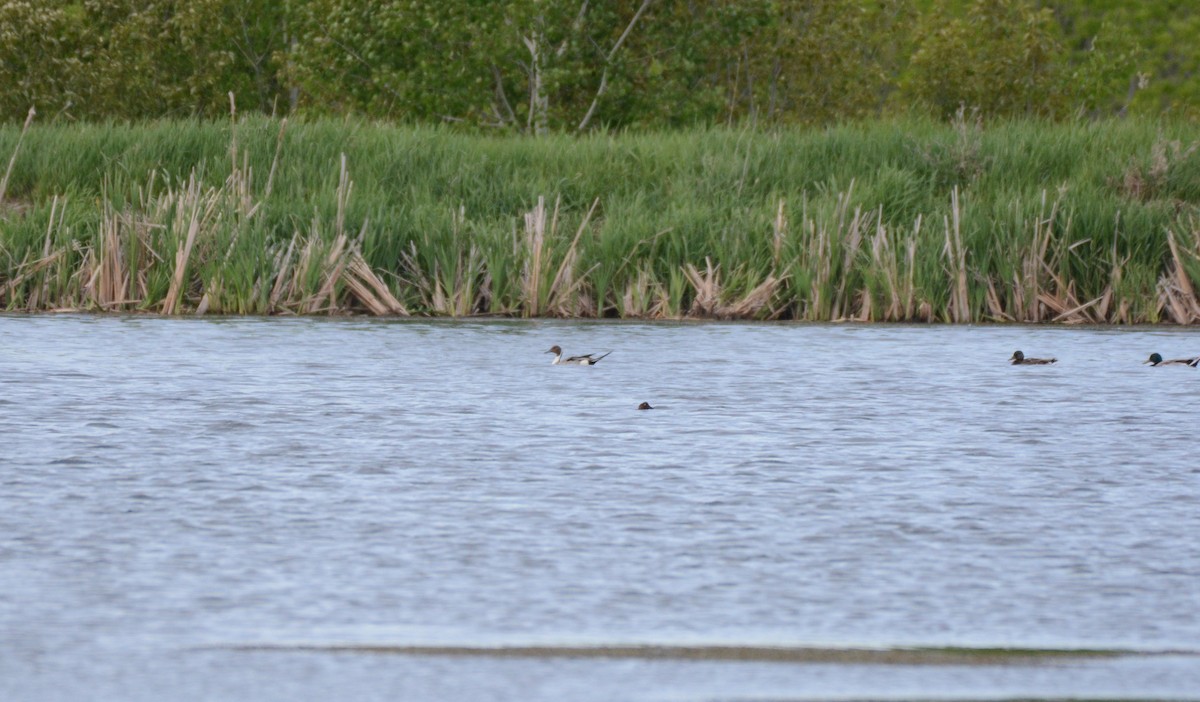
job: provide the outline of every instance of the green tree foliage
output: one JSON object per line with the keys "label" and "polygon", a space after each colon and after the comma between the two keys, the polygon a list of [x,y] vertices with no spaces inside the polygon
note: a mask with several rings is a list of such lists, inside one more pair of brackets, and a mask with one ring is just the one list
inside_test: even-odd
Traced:
{"label": "green tree foliage", "polygon": [[82,4],[82,58],[90,74],[85,110],[91,115],[113,117],[180,115],[214,116],[229,110],[228,93],[232,91],[244,107],[269,111],[278,92],[277,69],[272,56],[282,47],[282,11],[277,3],[266,0],[85,0]]}
{"label": "green tree foliage", "polygon": [[914,53],[906,87],[912,97],[930,106],[938,114],[948,118],[964,106],[991,115],[1062,116],[1070,107],[1063,90],[1065,72],[1063,48],[1058,38],[1058,28],[1049,9],[1038,8],[1028,0],[973,0],[962,16],[952,16],[950,3],[939,3],[924,19],[920,32],[923,37]]}
{"label": "green tree foliage", "polygon": [[1187,0],[1128,2],[1124,0],[1054,0],[1048,4],[1062,26],[1068,42],[1076,52],[1105,56],[1108,60],[1107,73],[1086,73],[1084,77],[1095,80],[1091,97],[1102,111],[1122,113],[1129,110],[1145,114],[1170,113],[1200,120],[1200,4]]}
{"label": "green tree foliage", "polygon": [[758,4],[753,31],[745,33],[731,64],[733,80],[726,86],[735,114],[759,116],[768,121],[823,123],[841,118],[862,116],[877,111],[894,83],[894,78],[904,59],[898,52],[897,36],[904,36],[913,18],[909,0],[883,0],[875,3],[847,2],[843,0],[772,0]]}
{"label": "green tree foliage", "polygon": [[0,2],[0,119],[22,120],[31,106],[38,106],[43,113],[67,109],[77,101],[77,85],[83,66],[79,51],[78,22],[72,21],[70,4],[50,0]]}
{"label": "green tree foliage", "polygon": [[583,0],[527,0],[505,3],[428,0],[312,0],[299,12],[297,42],[289,53],[290,73],[305,95],[300,106],[315,111],[352,112],[403,120],[464,122],[537,133],[549,130],[574,130],[599,125],[619,126],[704,121],[721,108],[719,92],[705,81],[713,67],[711,56],[737,44],[741,13],[732,0],[616,0],[608,3]]}
{"label": "green tree foliage", "polygon": [[947,117],[964,105],[986,116],[1023,115],[1058,118],[1165,112],[1200,120],[1200,5],[1182,0],[830,0],[238,0],[0,0],[0,119],[21,120],[31,104],[42,114],[71,119],[219,116],[228,112],[230,91],[243,111],[357,115],[417,123],[440,122],[534,134],[613,128],[654,128],[721,123],[819,123],[920,109]]}
{"label": "green tree foliage", "polygon": [[300,89],[300,107],[310,112],[353,113],[421,121],[437,119],[439,115],[456,119],[472,119],[481,116],[488,85],[472,46],[475,31],[488,29],[488,22],[477,14],[490,11],[487,4],[450,3],[422,0],[313,0],[301,4],[296,13],[294,42],[286,49],[289,78]]}

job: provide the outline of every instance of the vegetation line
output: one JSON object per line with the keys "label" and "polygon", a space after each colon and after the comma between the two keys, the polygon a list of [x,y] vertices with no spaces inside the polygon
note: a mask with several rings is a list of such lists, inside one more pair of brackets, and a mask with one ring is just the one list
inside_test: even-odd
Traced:
{"label": "vegetation line", "polygon": [[924,322],[1196,323],[1200,317],[1200,130],[1189,124],[1137,121],[1052,124],[1025,120],[988,123],[962,114],[949,126],[931,120],[877,121],[816,130],[751,131],[718,129],[646,134],[503,138],[339,120],[284,121],[251,115],[222,123],[174,122],[0,127],[0,153],[11,152],[8,199],[0,203],[0,307],[12,311],[86,310],[180,314],[342,314],[666,319],[690,318]]}
{"label": "vegetation line", "polygon": [[760,662],[895,665],[1029,665],[1043,663],[1129,656],[1166,655],[1195,655],[1195,652],[1176,652],[1086,649],[969,648],[844,648],[773,646],[633,644],[625,645],[510,645],[484,646],[460,645],[374,645],[264,644],[235,646],[237,650],[346,652],[405,655],[505,658],[618,658]]}

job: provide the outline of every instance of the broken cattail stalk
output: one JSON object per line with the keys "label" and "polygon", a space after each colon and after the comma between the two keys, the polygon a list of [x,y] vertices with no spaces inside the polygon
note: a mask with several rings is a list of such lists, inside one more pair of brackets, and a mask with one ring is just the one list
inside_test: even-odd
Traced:
{"label": "broken cattail stalk", "polygon": [[29,129],[36,114],[35,108],[31,106],[28,112],[27,116],[4,175],[0,182],[0,203],[4,202],[10,177],[25,136]]}

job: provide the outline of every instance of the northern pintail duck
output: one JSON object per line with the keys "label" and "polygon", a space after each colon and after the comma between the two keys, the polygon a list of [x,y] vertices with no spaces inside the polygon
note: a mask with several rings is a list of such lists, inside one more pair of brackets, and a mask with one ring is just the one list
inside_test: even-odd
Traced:
{"label": "northern pintail duck", "polygon": [[1148,364],[1155,366],[1182,365],[1196,367],[1200,364],[1200,357],[1178,359],[1164,360],[1160,354],[1156,353],[1152,353],[1148,359],[1143,365]]}
{"label": "northern pintail duck", "polygon": [[1009,359],[1013,365],[1042,365],[1057,363],[1057,358],[1026,358],[1022,351],[1017,349]]}
{"label": "northern pintail duck", "polygon": [[598,356],[591,354],[580,355],[563,358],[561,348],[554,344],[546,353],[553,353],[555,356],[552,362],[555,365],[584,365],[588,366],[593,365],[611,353],[611,351],[607,352]]}

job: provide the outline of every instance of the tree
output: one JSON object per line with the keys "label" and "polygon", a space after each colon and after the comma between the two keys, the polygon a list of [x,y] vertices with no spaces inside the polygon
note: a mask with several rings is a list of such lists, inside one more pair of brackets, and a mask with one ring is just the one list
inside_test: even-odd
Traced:
{"label": "tree", "polygon": [[854,0],[775,0],[764,4],[757,16],[757,29],[743,38],[729,91],[735,112],[769,121],[820,123],[878,112],[892,86],[902,58],[892,50],[914,18],[909,0],[885,0],[868,4]]}
{"label": "tree", "polygon": [[1062,27],[1069,46],[1086,58],[1079,62],[1083,68],[1081,76],[1093,88],[1091,99],[1097,112],[1122,114],[1128,111],[1155,114],[1166,112],[1200,119],[1200,47],[1195,40],[1200,34],[1200,4],[1175,0],[1130,3],[1123,0],[1054,0],[1047,3]]}
{"label": "tree", "polygon": [[78,101],[77,83],[82,67],[78,54],[79,26],[71,17],[71,5],[55,0],[43,0],[36,2],[0,2],[0,87],[0,119],[17,121],[24,119],[31,105],[52,117],[55,113],[69,108]]}
{"label": "tree", "polygon": [[83,27],[79,57],[88,78],[78,111],[88,117],[215,116],[229,111],[228,92],[234,92],[242,106],[269,111],[280,92],[274,58],[282,47],[283,6],[269,0],[85,0],[80,7]]}
{"label": "tree", "polygon": [[1030,0],[973,0],[962,17],[953,16],[949,3],[941,2],[924,18],[920,34],[924,37],[913,55],[905,87],[908,96],[928,106],[940,116],[949,118],[963,105],[990,116],[1020,115],[1050,117],[1062,116],[1071,110],[1064,89],[1066,52],[1059,38],[1059,29],[1050,10],[1037,8]]}

